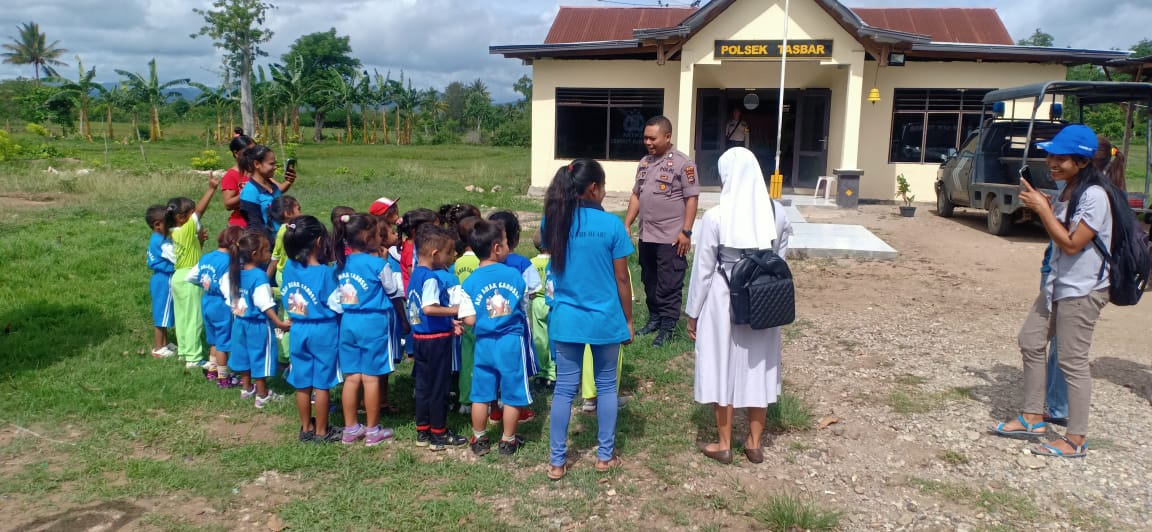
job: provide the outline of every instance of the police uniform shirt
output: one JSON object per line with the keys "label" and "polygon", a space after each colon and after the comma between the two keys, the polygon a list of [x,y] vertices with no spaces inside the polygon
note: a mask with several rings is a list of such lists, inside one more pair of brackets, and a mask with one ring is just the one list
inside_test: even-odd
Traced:
{"label": "police uniform shirt", "polygon": [[732,119],[727,122],[725,129],[725,140],[729,142],[739,143],[743,144],[746,140],[748,132],[748,127],[745,121]]}
{"label": "police uniform shirt", "polygon": [[641,240],[649,243],[674,244],[684,227],[685,203],[688,198],[699,196],[699,187],[696,166],[687,156],[677,150],[673,149],[666,154],[658,157],[651,155],[645,156],[639,163],[636,180],[633,191],[639,199],[640,235]]}

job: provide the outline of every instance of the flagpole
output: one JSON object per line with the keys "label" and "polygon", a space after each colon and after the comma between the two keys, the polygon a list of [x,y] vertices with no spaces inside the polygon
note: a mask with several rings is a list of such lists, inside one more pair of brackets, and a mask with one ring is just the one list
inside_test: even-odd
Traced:
{"label": "flagpole", "polygon": [[782,150],[781,146],[783,122],[786,65],[788,52],[788,36],[790,0],[785,0],[784,15],[783,45],[781,51],[780,82],[778,97],[777,131],[776,140],[775,162],[774,171],[771,177],[770,186],[770,196],[775,199],[780,199],[782,195],[782,189],[783,177],[780,171],[780,162]]}

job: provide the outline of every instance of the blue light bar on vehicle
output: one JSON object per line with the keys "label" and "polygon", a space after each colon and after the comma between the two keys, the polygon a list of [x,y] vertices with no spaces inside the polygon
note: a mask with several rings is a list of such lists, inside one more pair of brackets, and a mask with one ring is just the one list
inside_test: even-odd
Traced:
{"label": "blue light bar on vehicle", "polygon": [[1061,119],[1063,114],[1063,107],[1061,103],[1052,103],[1050,107],[1050,120],[1056,121]]}
{"label": "blue light bar on vehicle", "polygon": [[1003,117],[1005,113],[1005,102],[995,102],[992,106],[992,110],[993,114],[997,117]]}

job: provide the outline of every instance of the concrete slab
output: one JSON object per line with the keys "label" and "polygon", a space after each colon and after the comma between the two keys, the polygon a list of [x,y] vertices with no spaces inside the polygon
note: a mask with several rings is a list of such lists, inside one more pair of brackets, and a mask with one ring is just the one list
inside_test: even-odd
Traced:
{"label": "concrete slab", "polygon": [[790,242],[788,257],[817,258],[864,258],[888,260],[896,259],[900,253],[862,226],[855,225],[799,223],[793,225],[794,234]]}

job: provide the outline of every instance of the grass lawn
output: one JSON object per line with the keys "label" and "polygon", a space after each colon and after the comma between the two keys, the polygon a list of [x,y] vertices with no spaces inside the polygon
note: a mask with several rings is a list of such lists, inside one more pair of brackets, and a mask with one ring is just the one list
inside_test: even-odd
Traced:
{"label": "grass lawn", "polygon": [[[598,476],[587,457],[559,484],[546,480],[548,397],[542,394],[534,402],[539,417],[521,428],[529,444],[511,460],[494,453],[478,461],[466,450],[432,453],[416,447],[410,362],[392,377],[391,399],[402,412],[383,421],[396,429],[397,441],[381,447],[307,446],[296,443],[297,418],[290,400],[258,412],[235,391],[221,392],[175,360],[158,360],[146,355],[152,341],[144,250],[150,233],[142,217],[146,206],[180,194],[195,198],[204,191],[205,177],[188,171],[190,158],[204,149],[203,143],[169,128],[170,141],[144,144],[146,163],[137,145],[90,143],[56,141],[66,159],[0,163],[0,354],[0,403],[6,405],[0,415],[0,494],[13,526],[87,527],[132,517],[161,530],[190,530],[288,526],[294,529],[565,527],[660,528],[706,523],[719,512],[732,523],[758,527],[756,501],[716,509],[715,501],[662,499],[685,483],[684,456],[694,456],[695,439],[715,437],[710,413],[690,402],[693,360],[683,332],[670,348],[658,351],[641,342],[625,348],[623,391],[634,399],[620,414],[617,446],[628,466],[621,471]],[[529,151],[475,146],[415,147],[303,144],[296,149],[300,177],[292,191],[307,212],[326,220],[333,205],[364,209],[379,195],[400,196],[402,209],[460,202],[538,213],[541,205],[524,197],[528,182]],[[587,455],[595,446],[595,418],[573,415],[572,450]],[[212,235],[225,226],[225,212],[215,200],[204,220]],[[449,426],[468,435],[468,419],[453,414]],[[482,195],[463,191],[469,183],[486,189]],[[637,325],[646,321],[642,304],[637,304]],[[273,381],[274,390],[292,393],[282,381]],[[519,251],[533,254],[528,238]],[[788,425],[804,426],[805,413]],[[21,143],[39,140],[17,135]],[[227,161],[226,148],[214,148]]]}

